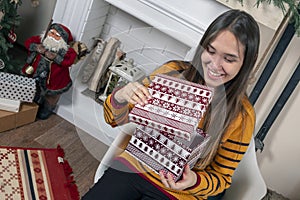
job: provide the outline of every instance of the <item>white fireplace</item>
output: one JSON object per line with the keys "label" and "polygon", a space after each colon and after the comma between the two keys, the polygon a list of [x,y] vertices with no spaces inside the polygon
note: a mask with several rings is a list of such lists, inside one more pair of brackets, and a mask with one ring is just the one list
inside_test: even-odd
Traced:
{"label": "white fireplace", "polygon": [[[84,1],[76,0],[57,0],[56,6],[53,16],[54,22],[59,22],[64,24],[70,28],[76,39],[86,43],[89,48],[93,47],[94,41],[93,37],[100,37],[106,41],[111,37],[117,37],[121,42],[121,48],[126,53],[126,57],[134,59],[136,65],[140,67],[148,74],[158,66],[169,60],[176,59],[183,59],[188,60],[192,57],[194,49],[201,38],[205,30],[212,20],[221,13],[229,9],[227,7],[213,0],[190,0],[188,5],[184,0],[106,0],[88,0]],[[89,97],[82,95],[82,91],[86,89],[87,85],[81,83],[80,78],[80,69],[85,64],[85,60],[73,66],[71,70],[72,79],[74,84],[70,91],[64,94],[60,100],[56,113],[109,146],[120,130],[117,128],[112,128],[104,122],[102,106]]]}

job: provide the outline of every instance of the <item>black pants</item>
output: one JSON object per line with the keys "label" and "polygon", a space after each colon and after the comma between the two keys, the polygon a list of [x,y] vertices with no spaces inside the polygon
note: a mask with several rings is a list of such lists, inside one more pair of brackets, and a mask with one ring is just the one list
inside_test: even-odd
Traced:
{"label": "black pants", "polygon": [[[158,189],[139,175],[135,173],[129,172],[128,169],[121,169],[120,170],[120,165],[116,167],[114,164],[114,167],[108,168],[103,175],[99,180],[86,194],[81,200],[168,200],[169,198]],[[119,163],[119,164],[123,165],[121,168],[126,168],[123,164]]]}
{"label": "black pants", "polygon": [[[169,198],[158,189],[139,175],[133,172],[120,162],[116,161],[113,166],[107,169],[103,175],[99,180],[85,195],[81,200],[168,200]],[[208,200],[221,200],[224,195],[225,191],[218,195],[208,198]]]}
{"label": "black pants", "polygon": [[223,191],[223,192],[215,196],[211,196],[207,198],[209,199],[206,200],[222,200],[222,199],[225,194],[226,190]]}

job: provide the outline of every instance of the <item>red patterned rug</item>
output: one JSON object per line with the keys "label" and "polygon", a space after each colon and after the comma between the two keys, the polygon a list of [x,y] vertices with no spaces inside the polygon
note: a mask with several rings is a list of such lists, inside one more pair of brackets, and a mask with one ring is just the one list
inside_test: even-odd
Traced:
{"label": "red patterned rug", "polygon": [[73,176],[71,176],[72,170],[68,163],[64,158],[64,151],[59,145],[56,149],[19,148],[13,147],[0,147],[0,199],[7,200],[38,200],[76,200],[80,198],[78,190],[73,178]]}

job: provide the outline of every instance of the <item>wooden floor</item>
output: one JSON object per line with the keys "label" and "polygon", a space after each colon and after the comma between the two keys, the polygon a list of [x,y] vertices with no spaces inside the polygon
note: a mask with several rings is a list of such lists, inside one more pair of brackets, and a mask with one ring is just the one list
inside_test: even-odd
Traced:
{"label": "wooden floor", "polygon": [[9,131],[1,132],[0,135],[0,145],[3,146],[24,147],[45,148],[56,148],[58,144],[64,149],[65,156],[73,170],[73,174],[79,191],[81,196],[85,194],[93,184],[94,174],[102,157],[107,150],[107,146],[90,136],[67,121],[55,114],[46,120],[38,120],[33,123]]}

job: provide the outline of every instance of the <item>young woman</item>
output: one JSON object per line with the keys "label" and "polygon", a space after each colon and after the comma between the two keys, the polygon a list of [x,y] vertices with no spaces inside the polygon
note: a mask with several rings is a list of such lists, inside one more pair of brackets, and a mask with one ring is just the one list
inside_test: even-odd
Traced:
{"label": "young woman", "polygon": [[[231,184],[232,176],[247,149],[254,130],[255,120],[255,114],[246,94],[247,85],[257,57],[260,37],[258,24],[249,14],[238,10],[231,10],[224,13],[212,22],[203,36],[197,49],[194,58],[191,62],[177,61],[171,61],[158,68],[150,77],[160,73],[176,76],[194,82],[207,85],[214,88],[215,92],[211,104],[199,126],[212,136],[210,147],[206,157],[198,161],[191,170],[187,165],[181,178],[176,183],[170,175],[156,174],[126,152],[122,153],[116,157],[114,162],[92,189],[87,193],[83,199],[120,200],[151,199],[209,199],[224,192]],[[105,120],[114,127],[128,122],[128,113],[135,104],[145,105],[151,97],[147,88],[148,84],[146,80],[143,84],[135,82],[115,90],[107,99],[104,105],[105,115]]]}

